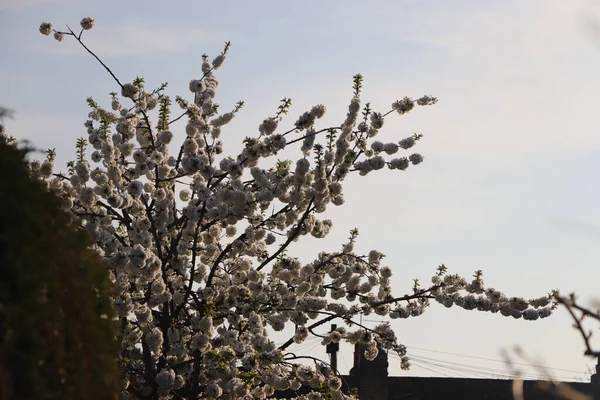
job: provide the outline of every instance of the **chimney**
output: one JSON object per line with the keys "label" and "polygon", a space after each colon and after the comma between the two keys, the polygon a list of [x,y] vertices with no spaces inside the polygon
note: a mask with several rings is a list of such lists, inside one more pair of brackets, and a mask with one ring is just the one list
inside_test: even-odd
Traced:
{"label": "chimney", "polygon": [[364,355],[365,346],[358,343],[355,344],[354,359],[354,366],[350,371],[350,375],[363,375],[388,377],[388,356],[387,351],[380,347],[378,347],[379,352],[376,358],[371,361],[367,360]]}
{"label": "chimney", "polygon": [[360,353],[360,347],[361,347],[359,343],[356,343],[354,347],[354,363],[353,368],[354,368],[358,369],[360,364],[360,358],[361,360]]}
{"label": "chimney", "polygon": [[388,361],[388,356],[386,351],[380,347],[378,349],[379,351],[377,356],[374,360],[370,361],[365,358],[364,354],[365,346],[358,343],[355,345],[354,362],[354,366],[350,371],[350,375],[355,377],[355,386],[358,390],[358,398],[368,400],[387,400],[389,397]]}
{"label": "chimney", "polygon": [[[331,355],[330,356],[330,365],[332,370],[336,375],[338,371],[337,366],[337,353],[339,350],[339,343],[334,343],[332,342],[326,346],[326,352]],[[331,328],[331,332],[335,331],[337,329],[337,325],[336,324],[332,324]]]}

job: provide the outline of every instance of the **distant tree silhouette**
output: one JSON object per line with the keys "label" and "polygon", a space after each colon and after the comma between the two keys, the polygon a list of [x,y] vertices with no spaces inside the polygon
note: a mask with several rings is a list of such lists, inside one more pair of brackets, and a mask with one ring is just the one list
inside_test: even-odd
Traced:
{"label": "distant tree silhouette", "polygon": [[11,117],[13,116],[14,112],[13,110],[0,106],[0,120],[4,118]]}

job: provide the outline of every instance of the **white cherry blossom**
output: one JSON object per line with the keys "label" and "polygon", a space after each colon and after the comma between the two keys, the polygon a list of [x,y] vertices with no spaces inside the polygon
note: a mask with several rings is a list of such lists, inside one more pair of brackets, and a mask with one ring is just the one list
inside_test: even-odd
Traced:
{"label": "white cherry blossom", "polygon": [[[198,76],[189,81],[189,94],[172,98],[166,94],[166,84],[149,91],[141,78],[123,84],[101,60],[120,90],[112,95],[108,109],[88,98],[91,111],[84,125],[87,137],[77,141],[77,157],[64,173],[52,173],[54,158],[30,163],[31,174],[43,181],[59,197],[77,225],[91,234],[114,282],[114,302],[117,310],[121,361],[123,369],[123,398],[248,398],[262,399],[273,395],[275,390],[298,389],[302,385],[327,391],[335,399],[347,398],[340,392],[341,381],[325,362],[295,353],[293,348],[323,330],[330,320],[347,325],[322,336],[322,343],[363,343],[367,359],[376,358],[379,347],[399,353],[404,369],[409,366],[405,348],[387,323],[372,328],[359,324],[360,316],[373,313],[393,319],[417,317],[426,311],[432,299],[446,307],[455,306],[531,320],[550,316],[552,304],[549,296],[531,300],[508,296],[485,286],[479,270],[472,281],[449,273],[440,265],[427,287],[415,282],[411,293],[394,296],[390,282],[396,260],[389,260],[377,249],[365,255],[354,251],[359,231],[353,229],[347,242],[315,255],[309,263],[289,256],[286,250],[305,235],[325,239],[333,224],[320,213],[344,203],[344,179],[350,174],[368,175],[387,167],[403,171],[424,161],[423,155],[404,153],[422,138],[418,134],[392,143],[375,140],[385,121],[394,111],[402,115],[418,107],[437,103],[436,97],[424,96],[416,100],[406,97],[393,103],[387,112],[376,112],[361,101],[362,75],[354,76],[347,112],[339,125],[318,127],[326,106],[316,105],[292,122],[285,119],[292,102],[285,98],[274,114],[257,120],[256,127],[247,131],[241,152],[228,155],[224,131],[243,106],[243,101],[228,109],[214,103],[219,84],[214,72],[224,64],[230,43],[211,61],[205,55]],[[44,35],[70,36],[83,45],[81,33],[57,31],[46,21],[39,28]],[[295,334],[277,347],[269,335],[290,325],[295,326]],[[296,159],[278,160],[281,151],[296,148]],[[80,22],[85,32],[94,26],[94,19],[87,17]],[[181,131],[172,130],[171,125],[182,118],[187,122]],[[94,147],[89,162],[86,156],[87,145]],[[178,115],[172,105],[174,100],[181,107]],[[169,144],[179,143],[172,154]],[[306,398],[319,396],[316,390]],[[9,140],[3,130],[1,140]],[[302,365],[308,359],[313,365]]]}

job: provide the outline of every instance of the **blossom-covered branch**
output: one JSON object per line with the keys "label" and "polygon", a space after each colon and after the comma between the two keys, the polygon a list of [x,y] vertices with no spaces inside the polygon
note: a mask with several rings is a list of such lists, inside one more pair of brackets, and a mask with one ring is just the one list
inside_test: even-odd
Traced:
{"label": "blossom-covered branch", "polygon": [[[305,356],[294,354],[294,346],[315,335],[325,344],[332,342],[363,343],[366,357],[373,359],[381,348],[407,354],[388,323],[369,328],[357,322],[359,316],[374,313],[391,319],[421,316],[433,299],[442,304],[532,320],[550,315],[550,297],[529,300],[508,296],[492,288],[485,288],[479,271],[472,281],[448,273],[442,264],[435,273],[430,287],[421,288],[416,280],[412,293],[394,297],[390,283],[393,269],[383,264],[383,254],[375,249],[364,255],[353,251],[359,232],[354,229],[339,251],[318,253],[310,263],[288,256],[288,248],[303,237],[326,238],[333,224],[320,216],[328,207],[344,205],[343,182],[353,170],[363,176],[385,168],[402,171],[425,160],[418,152],[395,156],[414,147],[423,135],[416,134],[386,143],[375,140],[387,119],[438,102],[432,95],[394,101],[389,112],[379,113],[361,101],[362,75],[355,75],[346,116],[338,126],[316,128],[327,108],[317,104],[283,129],[292,100],[284,98],[274,114],[258,121],[256,129],[249,131],[240,153],[225,157],[221,132],[244,106],[242,101],[223,114],[215,100],[218,84],[216,73],[225,61],[230,43],[212,60],[204,54],[199,78],[189,81],[190,101],[179,95],[174,98],[182,113],[171,119],[172,101],[164,85],[148,91],[142,77],[123,84],[106,64],[84,44],[81,34],[94,26],[93,18],[83,18],[81,33],[56,31],[48,21],[40,25],[40,32],[60,40],[71,36],[107,70],[119,86],[120,95],[111,92],[110,109],[88,98],[87,136],[77,141],[77,159],[67,164],[68,172],[53,175],[54,153],[49,152],[46,161],[32,161],[30,171],[60,197],[76,223],[95,237],[95,248],[110,271],[119,319],[124,398],[158,399],[181,398],[267,398],[277,390],[312,386],[311,400],[325,396],[342,400],[339,378],[319,359],[313,368],[296,363]],[[270,333],[295,325],[294,335],[278,348],[270,338]],[[327,334],[317,333],[317,327],[336,319],[347,325]],[[281,151],[299,146],[296,160],[276,160]],[[184,133],[171,132],[172,123],[187,118]],[[175,136],[182,136],[173,156],[170,152]]]}

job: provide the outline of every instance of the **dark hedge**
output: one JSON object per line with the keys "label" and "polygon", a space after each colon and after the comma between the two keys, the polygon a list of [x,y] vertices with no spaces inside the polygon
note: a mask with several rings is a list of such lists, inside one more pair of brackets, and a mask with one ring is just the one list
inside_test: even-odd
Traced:
{"label": "dark hedge", "polygon": [[39,182],[31,178],[25,161],[26,151],[0,141],[0,397],[5,400],[38,399],[92,399],[103,400],[116,399],[118,391],[117,347],[113,327],[114,312],[109,298],[110,290],[107,272],[98,255],[89,249],[92,242],[87,233],[73,226],[67,213],[61,210],[60,201]]}

